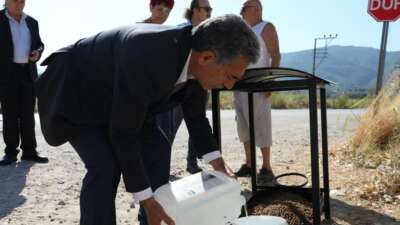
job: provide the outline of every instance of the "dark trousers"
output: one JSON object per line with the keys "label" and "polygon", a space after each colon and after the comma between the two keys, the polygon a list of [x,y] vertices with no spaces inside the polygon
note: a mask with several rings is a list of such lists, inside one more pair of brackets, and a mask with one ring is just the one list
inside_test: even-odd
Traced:
{"label": "dark trousers", "polygon": [[[115,200],[118,186],[121,174],[121,170],[111,145],[109,138],[109,133],[107,129],[97,128],[91,128],[79,127],[75,138],[70,142],[84,163],[87,170],[87,173],[83,180],[80,198],[80,206],[81,214],[80,225],[116,225]],[[170,146],[166,138],[161,132],[155,122],[146,123],[142,131],[143,137],[143,146],[147,147],[141,153],[147,174],[151,183],[151,187],[153,191],[162,185],[168,183],[170,168]],[[139,215],[139,220],[146,220],[144,213]]]}
{"label": "dark trousers", "polygon": [[37,145],[35,135],[35,121],[34,116],[35,96],[34,85],[29,73],[29,69],[27,65],[26,66],[14,64],[13,69],[12,80],[2,87],[0,99],[2,108],[3,120],[3,136],[6,147],[5,151],[6,155],[15,156],[19,153],[17,149],[19,146],[23,151],[23,155],[32,155],[36,154],[36,147]]}
{"label": "dark trousers", "polygon": [[[174,140],[177,132],[183,120],[183,114],[181,106],[177,106],[169,111],[161,114],[157,115],[157,122],[160,127],[167,137],[172,147],[172,145]],[[191,137],[189,135],[188,150],[187,161],[187,165],[190,166],[197,165],[197,154]]]}

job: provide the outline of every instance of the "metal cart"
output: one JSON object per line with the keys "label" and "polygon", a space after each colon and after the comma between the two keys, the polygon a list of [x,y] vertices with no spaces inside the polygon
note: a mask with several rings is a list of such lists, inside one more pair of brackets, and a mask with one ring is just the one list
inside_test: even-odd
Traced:
{"label": "metal cart", "polygon": [[[237,82],[233,89],[218,88],[212,90],[212,105],[213,133],[218,143],[221,150],[221,131],[220,114],[219,95],[221,91],[240,91],[248,93],[249,116],[250,134],[250,142],[252,169],[251,181],[252,187],[252,195],[255,197],[266,192],[282,191],[283,187],[257,185],[256,162],[256,151],[254,129],[253,98],[253,94],[257,92],[291,91],[294,90],[308,90],[309,100],[310,145],[311,155],[311,168],[312,184],[311,188],[288,188],[292,192],[309,195],[313,205],[313,225],[320,225],[321,221],[321,212],[323,212],[327,220],[331,217],[330,211],[328,154],[327,120],[326,97],[326,86],[332,84],[332,82],[303,71],[286,68],[262,68],[247,70],[245,74],[241,80]],[[323,188],[320,187],[319,154],[318,125],[318,90],[320,94],[320,106],[322,139],[322,156]]]}

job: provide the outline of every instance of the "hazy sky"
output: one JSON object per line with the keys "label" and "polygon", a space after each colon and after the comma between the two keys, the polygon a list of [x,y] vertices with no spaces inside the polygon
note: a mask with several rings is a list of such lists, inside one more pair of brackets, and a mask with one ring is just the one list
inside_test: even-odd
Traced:
{"label": "hazy sky", "polygon": [[[264,19],[274,23],[278,32],[282,52],[290,52],[313,48],[314,38],[329,34],[339,34],[338,38],[331,43],[335,45],[343,45],[366,46],[380,48],[382,24],[375,21],[367,12],[368,0],[263,0],[264,9],[263,13]],[[37,0],[27,0],[25,12],[39,20],[41,36],[46,46],[45,56],[59,48],[72,43],[81,38],[95,34],[100,31],[141,21],[149,16],[149,0]],[[239,13],[243,0],[210,0],[211,4],[214,9],[213,16],[229,13]],[[175,6],[166,24],[175,25],[184,22],[183,15],[185,7],[190,4],[190,0],[175,0]],[[389,28],[390,32],[388,44],[388,51],[400,50],[400,18],[397,22],[391,23]]]}

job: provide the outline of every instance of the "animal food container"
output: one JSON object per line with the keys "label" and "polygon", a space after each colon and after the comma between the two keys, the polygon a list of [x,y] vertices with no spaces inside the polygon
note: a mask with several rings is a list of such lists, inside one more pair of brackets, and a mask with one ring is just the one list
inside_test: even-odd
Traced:
{"label": "animal food container", "polygon": [[156,190],[154,195],[156,200],[161,204],[168,215],[174,219],[176,225],[268,225],[289,225],[283,218],[271,216],[253,216],[238,218],[240,216],[242,207],[246,204],[245,199],[241,194],[241,188],[239,183],[235,180],[230,178],[224,174],[216,171],[203,171],[203,172],[192,175],[162,186]]}
{"label": "animal food container", "polygon": [[231,224],[233,225],[288,225],[288,223],[284,219],[280,217],[270,216],[251,216],[247,217],[243,217],[236,220]]}
{"label": "animal food container", "polygon": [[241,188],[238,182],[222,173],[215,171],[204,171],[190,176],[189,176],[162,186],[155,191],[154,196],[157,201],[161,204],[168,215],[174,219],[176,225],[225,225],[233,222],[240,216],[242,207],[245,205],[245,199],[241,194]]}

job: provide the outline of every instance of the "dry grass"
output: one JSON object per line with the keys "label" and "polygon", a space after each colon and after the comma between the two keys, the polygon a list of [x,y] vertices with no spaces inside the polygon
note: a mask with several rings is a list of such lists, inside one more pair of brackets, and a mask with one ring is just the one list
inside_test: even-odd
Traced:
{"label": "dry grass", "polygon": [[387,202],[391,202],[393,196],[400,195],[400,69],[393,72],[394,78],[386,88],[376,98],[362,117],[359,125],[354,135],[349,141],[344,149],[345,157],[352,161],[356,166],[375,170],[376,174],[372,179],[370,184],[365,185],[363,188],[364,193],[360,196],[369,199],[382,199]]}

